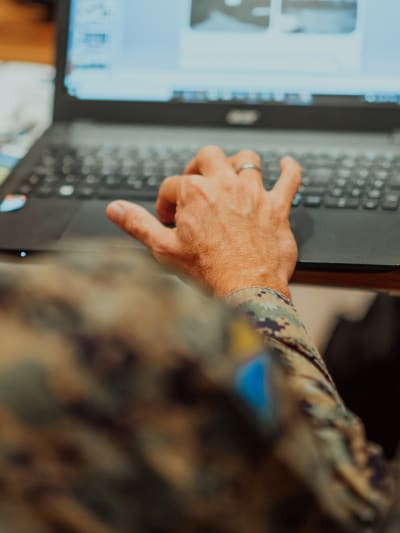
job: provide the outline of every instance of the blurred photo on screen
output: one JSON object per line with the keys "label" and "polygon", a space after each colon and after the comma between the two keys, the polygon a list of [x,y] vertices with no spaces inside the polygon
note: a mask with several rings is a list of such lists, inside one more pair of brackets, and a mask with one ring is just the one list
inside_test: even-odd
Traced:
{"label": "blurred photo on screen", "polygon": [[282,30],[288,33],[317,34],[348,34],[352,33],[356,30],[357,22],[358,0],[282,0]]}
{"label": "blurred photo on screen", "polygon": [[191,0],[191,27],[194,31],[213,32],[236,32],[240,33],[251,32],[258,32],[267,30],[270,24],[271,6],[271,0]]}

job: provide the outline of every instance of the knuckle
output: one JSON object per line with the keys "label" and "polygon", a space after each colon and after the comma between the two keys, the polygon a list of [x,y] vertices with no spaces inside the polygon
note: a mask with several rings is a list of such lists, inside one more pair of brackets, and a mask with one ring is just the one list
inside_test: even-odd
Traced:
{"label": "knuckle", "polygon": [[195,189],[199,188],[200,184],[198,179],[197,176],[193,175],[189,175],[185,181],[185,185],[189,190],[191,189]]}
{"label": "knuckle", "polygon": [[176,178],[176,176],[167,176],[169,177],[165,177],[161,183],[161,187],[163,186],[167,186],[172,183]]}
{"label": "knuckle", "polygon": [[199,195],[199,193],[204,193],[204,190],[205,184],[203,179],[199,179],[198,176],[188,176],[187,180],[185,180],[185,196],[190,195]]}
{"label": "knuckle", "polygon": [[251,150],[243,150],[237,155],[242,159],[246,159],[251,161],[257,164],[258,165],[260,165],[261,161],[259,154]]}
{"label": "knuckle", "polygon": [[150,239],[149,242],[149,246],[152,250],[157,256],[164,256],[169,255],[169,250],[167,244],[161,241],[162,242],[153,240],[155,239]]}
{"label": "knuckle", "polygon": [[206,145],[198,152],[199,157],[205,157],[215,155],[215,154],[220,152],[222,150],[216,145]]}

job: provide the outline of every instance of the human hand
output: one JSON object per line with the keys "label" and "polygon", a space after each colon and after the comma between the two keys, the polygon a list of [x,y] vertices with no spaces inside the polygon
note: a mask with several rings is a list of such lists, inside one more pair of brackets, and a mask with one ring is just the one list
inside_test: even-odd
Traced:
{"label": "human hand", "polygon": [[[282,173],[273,190],[267,192],[263,187],[261,171],[253,169],[240,170],[243,164],[250,163],[260,167],[259,155],[250,151],[243,151],[229,159],[219,147],[210,146],[202,149],[186,169],[184,176],[174,176],[166,179],[161,185],[156,206],[160,222],[142,207],[125,201],[115,201],[107,207],[107,216],[125,231],[148,247],[159,262],[173,266],[207,285],[219,296],[224,296],[238,289],[253,286],[262,286],[277,290],[290,297],[288,285],[297,261],[297,246],[290,227],[289,216],[293,199],[301,182],[301,167],[290,157],[283,158],[281,164]],[[173,230],[163,225],[174,222],[176,226]]]}

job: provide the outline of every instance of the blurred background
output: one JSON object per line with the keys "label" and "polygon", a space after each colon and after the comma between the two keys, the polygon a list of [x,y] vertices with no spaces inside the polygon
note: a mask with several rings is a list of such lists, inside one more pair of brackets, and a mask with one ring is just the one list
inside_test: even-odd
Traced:
{"label": "blurred background", "polygon": [[44,63],[53,63],[53,51],[54,27],[51,21],[54,15],[55,0],[0,0],[0,60],[5,61],[9,60],[18,61],[30,61]]}

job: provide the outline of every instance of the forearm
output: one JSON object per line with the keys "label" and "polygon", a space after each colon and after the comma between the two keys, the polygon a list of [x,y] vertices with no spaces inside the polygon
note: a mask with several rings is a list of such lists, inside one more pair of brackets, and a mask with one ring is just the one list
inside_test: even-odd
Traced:
{"label": "forearm", "polygon": [[333,471],[334,476],[341,481],[345,500],[354,513],[359,513],[366,521],[374,512],[378,513],[386,508],[389,489],[385,463],[380,449],[366,440],[364,429],[360,420],[345,407],[321,356],[309,337],[294,307],[284,296],[269,289],[256,287],[240,290],[226,298],[231,306],[238,308],[248,316],[268,343],[278,348],[283,362],[288,369],[290,377],[290,386],[293,390],[316,438],[323,458]]}
{"label": "forearm", "polygon": [[307,379],[323,380],[338,403],[342,403],[335,386],[323,359],[309,336],[295,308],[289,299],[283,294],[271,289],[262,287],[252,287],[236,291],[225,299],[232,307],[237,308],[248,316],[259,332],[270,344],[275,345],[282,351],[285,363],[291,370],[292,374]]}

